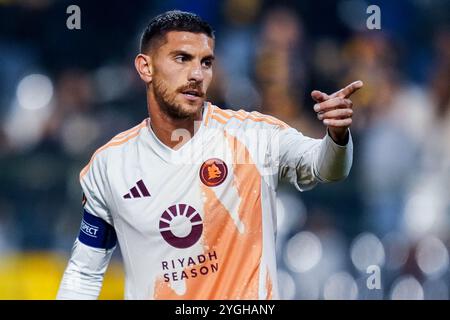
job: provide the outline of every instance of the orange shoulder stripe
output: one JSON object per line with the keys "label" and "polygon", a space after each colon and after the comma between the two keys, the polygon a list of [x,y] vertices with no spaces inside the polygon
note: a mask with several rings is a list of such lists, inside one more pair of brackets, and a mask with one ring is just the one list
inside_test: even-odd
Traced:
{"label": "orange shoulder stripe", "polygon": [[221,119],[218,115],[213,114],[211,117],[211,119],[213,119],[217,121],[222,124],[226,124],[226,119],[225,121],[222,117]]}
{"label": "orange shoulder stripe", "polygon": [[[129,129],[118,134],[114,136],[111,140],[116,140],[121,139],[125,136],[134,131],[140,129],[142,122],[137,125]],[[145,119],[144,121],[146,121]]]}
{"label": "orange shoulder stripe", "polygon": [[206,126],[208,125],[209,119],[212,113],[213,109],[213,108],[212,104],[208,102],[208,111],[205,118],[205,122],[204,125]]}
{"label": "orange shoulder stripe", "polygon": [[[264,115],[260,113],[255,111],[250,113],[243,110],[236,111],[232,110],[224,110],[214,106],[214,111],[219,115],[228,120],[233,117],[241,121],[248,119],[255,122],[264,122],[272,125],[276,125],[280,126],[284,128],[288,128],[290,126],[278,119],[268,115]],[[217,117],[213,114],[212,118],[224,124],[225,122],[221,119]]]}
{"label": "orange shoulder stripe", "polygon": [[93,155],[92,156],[88,164],[81,170],[80,175],[80,179],[82,179],[86,174],[91,166],[94,159],[97,154],[102,151],[112,146],[117,146],[123,144],[131,139],[135,137],[139,134],[140,129],[146,126],[146,121],[145,119],[142,123],[135,127],[129,130],[133,130],[134,131],[127,136],[121,139],[116,138],[117,136],[101,147],[97,149]]}
{"label": "orange shoulder stripe", "polygon": [[281,120],[270,115],[264,115],[256,111],[251,112],[256,114],[260,116],[261,117],[266,117],[271,120],[272,120],[272,122],[280,126],[285,128],[289,128],[290,126]]}

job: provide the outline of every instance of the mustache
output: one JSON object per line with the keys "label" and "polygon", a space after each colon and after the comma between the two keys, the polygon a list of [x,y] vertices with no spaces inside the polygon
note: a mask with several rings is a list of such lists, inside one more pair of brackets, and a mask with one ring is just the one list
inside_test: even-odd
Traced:
{"label": "mustache", "polygon": [[203,91],[200,83],[190,83],[186,85],[179,88],[178,90],[181,94],[182,93],[188,90],[193,90],[197,91],[199,96],[204,98],[205,94]]}

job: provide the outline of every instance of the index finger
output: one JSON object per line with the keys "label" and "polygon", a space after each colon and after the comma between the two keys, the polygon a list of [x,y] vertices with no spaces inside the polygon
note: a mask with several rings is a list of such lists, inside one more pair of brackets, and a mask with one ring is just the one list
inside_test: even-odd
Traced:
{"label": "index finger", "polygon": [[331,96],[336,97],[347,98],[349,97],[355,92],[361,88],[363,87],[363,82],[359,80],[348,85],[344,88],[336,92]]}

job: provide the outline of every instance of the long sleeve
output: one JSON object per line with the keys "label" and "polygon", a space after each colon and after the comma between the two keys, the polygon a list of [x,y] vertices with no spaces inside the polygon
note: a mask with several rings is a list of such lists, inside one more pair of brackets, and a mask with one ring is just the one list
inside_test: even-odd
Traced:
{"label": "long sleeve", "polygon": [[80,177],[80,183],[83,190],[83,216],[78,237],[75,241],[68,264],[63,276],[57,296],[57,299],[96,299],[100,292],[102,286],[104,274],[107,268],[113,252],[117,243],[117,238],[113,223],[114,222],[107,205],[106,196],[106,179],[105,175],[106,167],[102,159],[101,155],[97,155],[81,172]]}
{"label": "long sleeve", "polygon": [[279,154],[279,179],[288,181],[294,185],[298,190],[303,191],[313,188],[318,182],[330,182],[342,180],[348,176],[352,165],[353,153],[353,147],[352,138],[350,134],[347,144],[343,146],[336,144],[329,135],[328,132],[323,139],[314,139],[305,136],[293,128],[289,128],[279,130],[272,140],[272,144],[278,144],[276,152]]}
{"label": "long sleeve", "polygon": [[101,291],[104,275],[109,263],[115,247],[108,249],[102,249],[91,247],[82,243],[76,238],[72,251],[71,256],[61,282],[57,296],[58,300],[92,300],[97,299]]}

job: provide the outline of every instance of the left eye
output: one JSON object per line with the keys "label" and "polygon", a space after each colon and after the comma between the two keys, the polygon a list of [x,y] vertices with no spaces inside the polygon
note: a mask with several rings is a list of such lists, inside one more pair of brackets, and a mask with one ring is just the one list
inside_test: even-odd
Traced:
{"label": "left eye", "polygon": [[208,68],[210,68],[212,65],[212,61],[210,60],[205,60],[203,63],[204,66]]}

